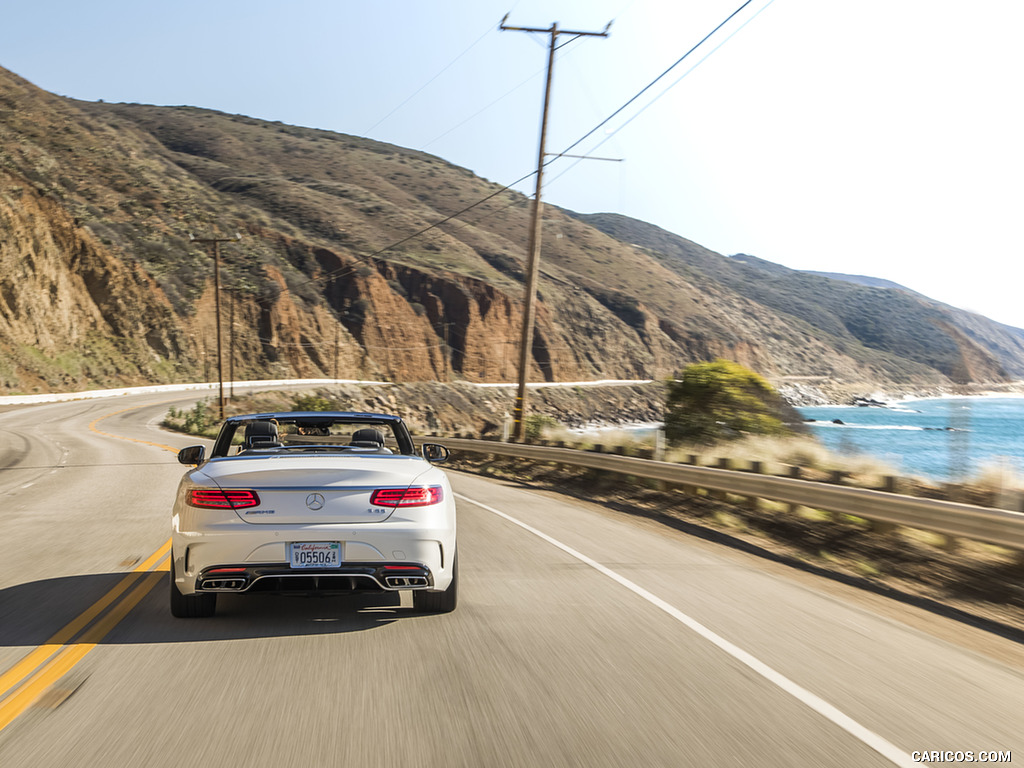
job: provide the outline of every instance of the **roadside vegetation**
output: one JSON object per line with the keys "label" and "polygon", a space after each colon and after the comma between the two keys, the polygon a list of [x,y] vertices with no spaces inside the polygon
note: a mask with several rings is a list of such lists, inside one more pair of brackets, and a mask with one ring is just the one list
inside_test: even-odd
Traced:
{"label": "roadside vegetation", "polygon": [[[880,529],[861,518],[765,501],[753,506],[747,499],[690,488],[667,487],[648,481],[564,465],[539,463],[469,452],[455,455],[446,467],[526,483],[539,490],[567,494],[694,535],[937,610],[957,610],[986,623],[995,631],[1017,633],[1024,640],[1024,560],[1014,551],[914,529]],[[881,489],[896,470],[868,456],[833,453],[806,434],[749,434],[733,428],[724,440],[668,443],[653,425],[648,429],[571,430],[547,413],[534,412],[526,421],[529,441],[710,466],[727,466],[746,472],[756,468],[768,474],[790,475],[796,467],[804,479]],[[388,392],[378,390],[372,395],[380,404],[335,397],[322,391],[301,393],[263,392],[228,401],[227,414],[291,410],[387,410]],[[903,477],[895,490],[913,495],[987,505],[997,504],[999,493],[1017,482],[1003,468],[991,467],[966,484],[938,486]],[[207,398],[189,409],[171,409],[163,425],[204,438],[214,438],[218,424],[215,401]],[[425,434],[435,431],[421,427],[415,431]]]}
{"label": "roadside vegetation", "polygon": [[171,406],[162,424],[165,428],[209,439],[215,438],[219,430],[220,422],[216,407],[211,407],[209,399],[205,399],[195,403],[192,409],[179,409]]}
{"label": "roadside vegetation", "polygon": [[735,362],[720,359],[713,362],[690,365],[682,371],[678,378],[667,382],[667,396],[664,421],[666,438],[672,446],[684,443],[714,444],[750,435],[790,435],[794,429],[785,425],[784,400],[761,376]]}
{"label": "roadside vegetation", "polygon": [[693,364],[683,369],[677,378],[667,382],[662,434],[656,429],[608,430],[586,433],[566,429],[541,413],[527,418],[527,439],[554,441],[592,451],[599,445],[606,450],[637,455],[649,453],[656,458],[672,462],[718,466],[724,460],[739,467],[758,461],[766,473],[781,474],[784,468],[793,466],[825,473],[839,472],[867,479],[870,484],[879,484],[883,476],[896,474],[895,470],[879,460],[863,455],[834,453],[806,433],[800,415],[758,374],[732,361],[720,359],[713,362]]}

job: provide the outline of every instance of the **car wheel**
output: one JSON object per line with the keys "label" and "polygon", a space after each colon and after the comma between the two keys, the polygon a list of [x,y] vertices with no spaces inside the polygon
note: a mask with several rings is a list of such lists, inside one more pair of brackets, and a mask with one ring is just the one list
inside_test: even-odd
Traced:
{"label": "car wheel", "polygon": [[183,595],[179,590],[175,581],[174,559],[172,553],[169,577],[170,609],[173,616],[177,618],[203,618],[213,616],[215,612],[217,594],[207,593],[188,595]]}
{"label": "car wheel", "polygon": [[452,612],[457,607],[459,573],[457,549],[453,559],[453,571],[452,580],[448,588],[443,591],[435,591],[417,590],[413,591],[413,605],[416,610],[429,613],[445,613]]}

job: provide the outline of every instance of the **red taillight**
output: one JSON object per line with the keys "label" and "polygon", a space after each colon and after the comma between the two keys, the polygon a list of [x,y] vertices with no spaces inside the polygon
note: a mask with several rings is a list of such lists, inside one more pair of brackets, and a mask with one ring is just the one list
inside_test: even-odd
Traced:
{"label": "red taillight", "polygon": [[230,489],[226,490],[197,488],[190,490],[188,494],[188,504],[195,507],[225,509],[236,509],[252,507],[260,504],[259,496],[255,491]]}
{"label": "red taillight", "polygon": [[373,492],[370,499],[370,503],[382,506],[405,507],[422,506],[437,504],[443,499],[442,487],[438,486],[428,487],[392,488],[377,489]]}

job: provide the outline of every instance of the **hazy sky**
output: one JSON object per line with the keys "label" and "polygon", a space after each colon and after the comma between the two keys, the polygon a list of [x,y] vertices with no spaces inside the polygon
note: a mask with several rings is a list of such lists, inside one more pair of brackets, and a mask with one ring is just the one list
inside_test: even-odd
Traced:
{"label": "hazy sky", "polygon": [[[1024,328],[1022,245],[1017,225],[1024,217],[1024,106],[1022,102],[1024,3],[1020,0],[755,0],[700,50],[572,152],[614,157],[624,162],[557,160],[547,170],[544,200],[582,212],[614,211],[649,221],[724,254],[747,253],[794,268],[862,274],[890,279],[942,301]],[[561,152],[634,96],[737,8],[744,0],[565,0],[334,1],[184,0],[166,4],[119,0],[3,2],[4,37],[0,65],[52,92],[81,99],[197,106],[359,135],[427,151],[505,185],[535,167],[547,39],[542,35],[497,31],[506,11],[511,25],[598,31],[614,19],[609,38],[560,38],[548,149]],[[532,194],[532,180],[516,188]]]}

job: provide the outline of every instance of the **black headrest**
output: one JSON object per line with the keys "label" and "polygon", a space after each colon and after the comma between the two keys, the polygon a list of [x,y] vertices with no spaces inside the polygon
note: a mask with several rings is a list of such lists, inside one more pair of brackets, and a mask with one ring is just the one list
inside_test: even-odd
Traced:
{"label": "black headrest", "polygon": [[385,440],[384,436],[379,430],[372,428],[362,428],[353,433],[352,438],[351,445],[358,446],[369,447],[378,446],[383,447]]}
{"label": "black headrest", "polygon": [[254,421],[247,424],[245,430],[245,442],[247,446],[251,447],[255,444],[259,444],[274,443],[278,442],[278,428],[276,423],[269,421]]}

